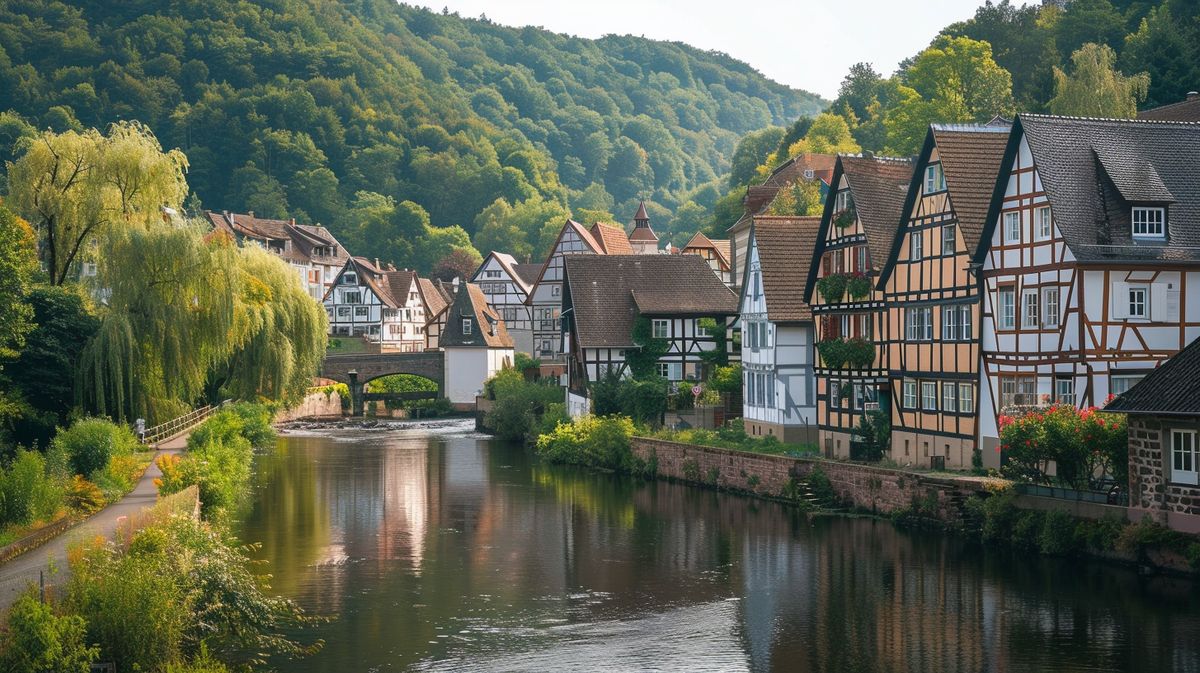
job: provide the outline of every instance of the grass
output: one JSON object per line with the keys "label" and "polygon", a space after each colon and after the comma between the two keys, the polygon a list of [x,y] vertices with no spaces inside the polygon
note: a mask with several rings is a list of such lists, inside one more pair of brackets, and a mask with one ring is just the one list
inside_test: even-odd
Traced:
{"label": "grass", "polygon": [[327,354],[334,355],[358,354],[367,353],[367,348],[363,340],[359,337],[343,337],[330,337],[327,349]]}

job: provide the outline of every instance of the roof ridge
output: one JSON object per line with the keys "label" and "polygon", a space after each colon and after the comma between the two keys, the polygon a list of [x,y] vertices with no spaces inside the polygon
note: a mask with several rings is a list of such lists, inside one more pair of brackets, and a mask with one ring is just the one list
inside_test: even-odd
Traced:
{"label": "roof ridge", "polygon": [[1192,126],[1200,126],[1200,121],[1189,121],[1163,120],[1139,118],[1116,118],[1056,115],[1036,113],[1019,113],[1017,118],[1028,118],[1054,120],[1061,120],[1099,122],[1117,124],[1131,123],[1152,125],[1157,124]]}

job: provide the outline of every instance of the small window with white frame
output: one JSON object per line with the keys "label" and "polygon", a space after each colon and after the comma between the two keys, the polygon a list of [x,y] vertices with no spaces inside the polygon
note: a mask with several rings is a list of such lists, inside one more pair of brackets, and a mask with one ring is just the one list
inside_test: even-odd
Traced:
{"label": "small window with white frame", "polygon": [[953,382],[942,382],[942,410],[948,412],[957,412],[957,397],[956,392],[957,385]]}
{"label": "small window with white frame", "polygon": [[926,381],[921,381],[921,409],[927,411],[937,411],[937,386],[936,382]]}
{"label": "small window with white frame", "polygon": [[917,391],[917,381],[906,378],[903,382],[903,406],[907,409],[916,409],[918,404]]}
{"label": "small window with white frame", "polygon": [[923,231],[913,231],[910,236],[910,261],[916,261],[921,260],[923,256]]}
{"label": "small window with white frame", "polygon": [[840,406],[841,381],[834,380],[830,382],[829,392],[830,390],[829,407],[836,407]]}
{"label": "small window with white frame", "polygon": [[1014,329],[1016,312],[1015,307],[1015,288],[1011,286],[999,287],[997,296],[998,312],[998,329]]}
{"label": "small window with white frame", "polygon": [[1149,317],[1149,309],[1148,302],[1149,292],[1147,286],[1129,286],[1128,291],[1128,317],[1136,319],[1145,319]]}
{"label": "small window with white frame", "polygon": [[1164,239],[1166,234],[1165,223],[1165,209],[1160,207],[1133,207],[1132,212],[1132,236],[1136,239]]}
{"label": "small window with white frame", "polygon": [[1034,214],[1036,240],[1049,240],[1052,234],[1051,213],[1049,206],[1043,206],[1035,209]]}
{"label": "small window with white frame", "polygon": [[940,163],[926,166],[925,179],[925,194],[946,190],[945,176]]}
{"label": "small window with white frame", "polygon": [[1021,220],[1019,212],[1007,212],[1003,214],[1003,242],[1006,244],[1021,243]]}
{"label": "small window with white frame", "polygon": [[665,319],[654,319],[652,322],[652,337],[658,339],[664,339],[669,337],[669,322]]}
{"label": "small window with white frame", "polygon": [[1195,485],[1200,481],[1200,467],[1198,463],[1197,430],[1171,430],[1171,473],[1170,482]]}
{"label": "small window with white frame", "polygon": [[941,243],[942,247],[941,252],[942,255],[953,255],[956,250],[956,226],[953,224],[946,224],[941,227],[942,240]]}
{"label": "small window with white frame", "polygon": [[1110,375],[1110,388],[1109,392],[1113,395],[1121,395],[1131,388],[1145,376],[1142,374],[1124,374],[1120,375]]}
{"label": "small window with white frame", "polygon": [[974,413],[974,388],[972,383],[958,383],[958,409],[959,413]]}
{"label": "small window with white frame", "polygon": [[1073,376],[1057,376],[1054,380],[1054,403],[1074,406],[1075,402],[1075,389]]}
{"label": "small window with white frame", "polygon": [[711,336],[710,330],[702,325],[703,319],[694,319],[694,327],[696,336],[701,337],[707,337]]}
{"label": "small window with white frame", "polygon": [[473,322],[470,318],[462,320],[462,333],[465,335],[471,335],[473,332]]}
{"label": "small window with white frame", "polygon": [[1055,287],[1051,288],[1043,288],[1042,293],[1042,326],[1048,328],[1058,327],[1059,323],[1059,288]]}
{"label": "small window with white frame", "polygon": [[1022,294],[1022,328],[1035,329],[1040,328],[1039,292],[1037,289],[1025,289]]}
{"label": "small window with white frame", "polygon": [[813,179],[815,174],[813,168],[803,170],[803,175],[805,179],[809,180]]}

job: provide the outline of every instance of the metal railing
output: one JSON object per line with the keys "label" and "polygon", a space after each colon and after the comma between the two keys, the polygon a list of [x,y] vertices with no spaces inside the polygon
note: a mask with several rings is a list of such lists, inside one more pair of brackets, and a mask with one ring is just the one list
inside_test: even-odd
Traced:
{"label": "metal railing", "polygon": [[206,405],[186,414],[163,423],[149,428],[142,432],[140,438],[141,443],[145,445],[152,445],[160,441],[174,436],[202,422],[213,413],[229,403],[229,399],[218,405]]}

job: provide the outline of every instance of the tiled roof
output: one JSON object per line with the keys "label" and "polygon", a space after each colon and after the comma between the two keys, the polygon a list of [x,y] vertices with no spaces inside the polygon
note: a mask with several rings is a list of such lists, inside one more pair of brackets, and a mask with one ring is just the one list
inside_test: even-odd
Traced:
{"label": "tiled roof", "polygon": [[[499,315],[487,304],[486,297],[477,284],[465,283],[460,286],[449,307],[445,309],[449,312],[445,317],[445,324],[438,337],[438,347],[468,347],[513,348],[514,343]],[[463,318],[474,318],[471,334],[465,334],[462,328]]]}
{"label": "tiled roof", "polygon": [[731,240],[727,239],[712,239],[711,242],[715,250],[727,266],[729,265],[731,257]]}
{"label": "tiled roof", "polygon": [[[1009,166],[1022,132],[1028,143],[1057,227],[1074,255],[1080,262],[1200,262],[1200,161],[1200,123],[1058,117],[1021,114],[1004,157]],[[1168,205],[1167,241],[1134,241],[1131,234],[1132,206],[1143,200]],[[1007,180],[997,180],[983,240],[990,240]],[[987,254],[982,241],[976,255]]]}
{"label": "tiled roof", "polygon": [[1200,121],[1200,97],[1190,92],[1185,100],[1141,111],[1137,114],[1139,119],[1160,121],[1174,121],[1195,122]]}
{"label": "tiled roof", "polygon": [[[296,224],[292,221],[259,218],[246,214],[205,211],[205,215],[215,230],[229,233],[240,239],[248,238],[263,243],[283,259],[301,264],[306,264],[316,260],[324,264],[342,265],[348,257],[347,252],[327,229],[320,226]],[[336,255],[313,255],[315,247],[334,247]]]}
{"label": "tiled roof", "polygon": [[529,289],[536,282],[544,264],[536,263],[519,263],[514,266],[514,270],[516,274],[525,284]]}
{"label": "tiled roof", "polygon": [[1200,415],[1200,339],[1197,339],[1153,371],[1127,391],[1108,404],[1104,410],[1126,413],[1174,415]]}
{"label": "tiled roof", "polygon": [[811,309],[804,299],[804,290],[821,220],[819,216],[808,217],[756,216],[753,221],[752,236],[753,244],[757,249],[761,268],[763,288],[768,312],[768,319],[777,323],[808,321],[812,319]]}
{"label": "tiled roof", "polygon": [[[968,250],[975,250],[984,227],[992,195],[1009,136],[1011,127],[996,125],[968,127],[964,126],[935,126],[931,130],[945,174],[950,201],[958,220],[958,225]],[[914,184],[924,177],[918,175],[913,178]]]}
{"label": "tiled roof", "polygon": [[739,232],[749,227],[753,216],[762,212],[774,199],[779,190],[790,182],[803,177],[804,171],[814,170],[814,179],[829,180],[836,165],[837,155],[828,154],[804,153],[788,160],[776,167],[762,184],[748,186],[743,201],[743,214],[727,231],[731,233]]}
{"label": "tiled roof", "polygon": [[[527,294],[531,291],[532,283],[536,282],[541,265],[521,265],[517,263],[515,258],[510,254],[493,251],[489,253],[489,257],[495,258],[513,282],[522,290]],[[522,275],[519,269],[522,266],[532,266],[532,278],[527,278]],[[486,257],[477,270],[474,275],[478,276],[483,267],[487,265],[487,259]]]}
{"label": "tiled roof", "polygon": [[635,227],[628,237],[628,241],[638,241],[657,242],[659,239],[650,227],[646,226],[647,227]]}
{"label": "tiled roof", "polygon": [[639,200],[639,206],[635,214],[634,219],[635,221],[640,220],[649,220],[649,217],[645,207],[644,201]]}
{"label": "tiled roof", "polygon": [[590,231],[593,240],[599,243],[602,254],[634,254],[629,240],[623,228],[617,225],[595,222]]}
{"label": "tiled roof", "polygon": [[445,294],[441,288],[430,279],[422,278],[418,278],[417,280],[420,293],[426,308],[426,315],[436,315],[449,304],[450,297]]}
{"label": "tiled roof", "polygon": [[865,234],[872,265],[879,269],[886,261],[900,222],[905,199],[914,169],[913,161],[907,159],[841,156],[838,162],[851,191],[856,212]]}
{"label": "tiled roof", "polygon": [[384,271],[381,284],[385,285],[393,303],[394,307],[403,307],[408,302],[408,294],[413,287],[413,283],[417,276],[415,272],[407,270],[402,270],[398,271]]}
{"label": "tiled roof", "polygon": [[564,227],[572,228],[593,253],[603,253],[603,246],[594,237],[587,227],[580,223],[570,219],[569,218]]}
{"label": "tiled roof", "polygon": [[737,298],[713,272],[704,259],[693,255],[617,255],[572,255],[565,258],[565,271],[576,342],[581,347],[631,347],[633,326],[638,315],[728,316],[737,314]]}

